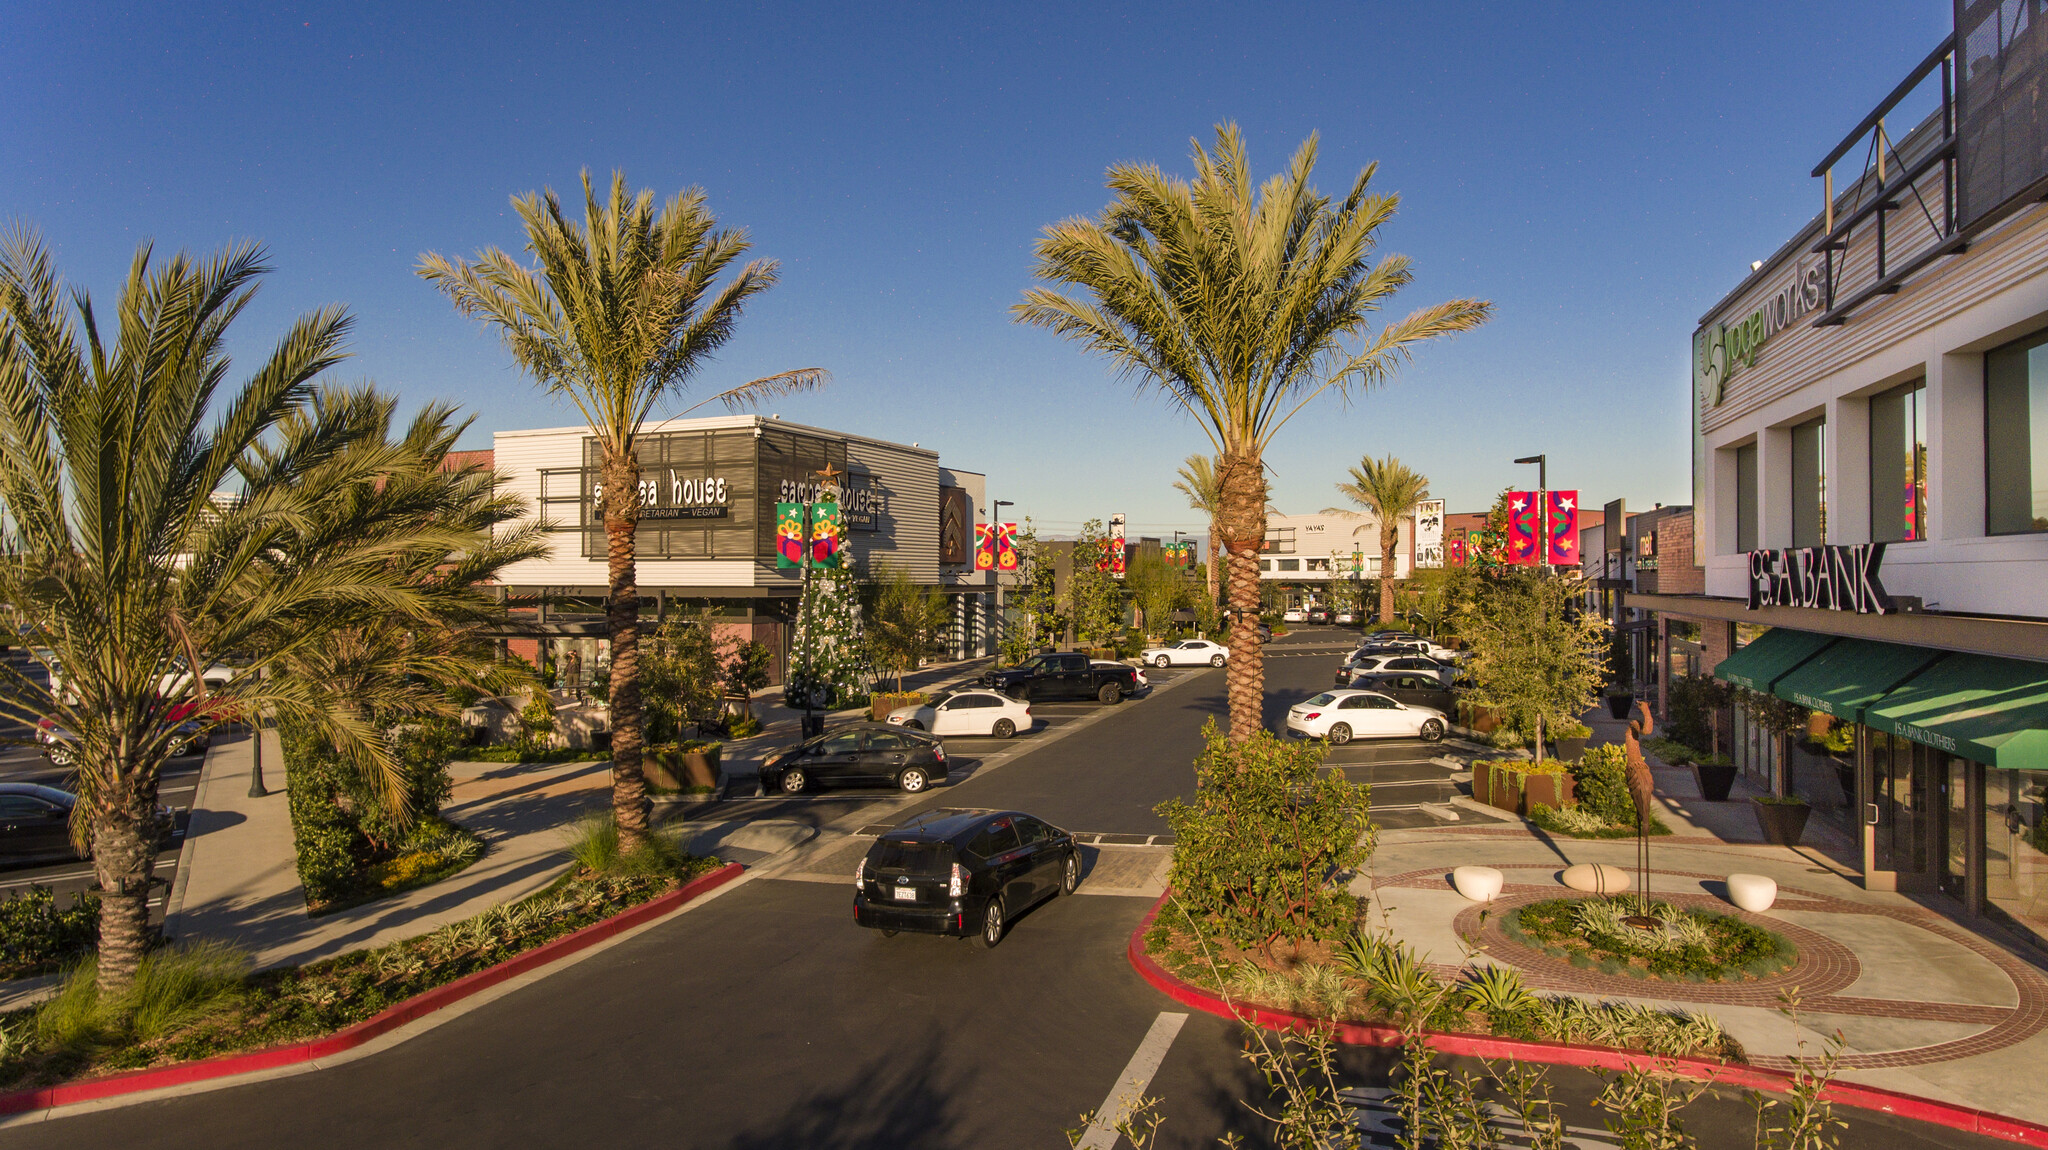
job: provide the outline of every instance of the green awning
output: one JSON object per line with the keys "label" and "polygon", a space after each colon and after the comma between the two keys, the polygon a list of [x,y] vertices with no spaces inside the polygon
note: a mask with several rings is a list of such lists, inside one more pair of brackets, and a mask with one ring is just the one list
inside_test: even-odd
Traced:
{"label": "green awning", "polygon": [[1852,722],[1861,721],[1863,710],[1944,656],[1944,651],[1844,637],[1779,678],[1772,689],[1777,696],[1810,709]]}
{"label": "green awning", "polygon": [[1864,710],[1865,725],[2002,769],[2048,770],[2048,664],[1987,656],[1956,654],[1942,659]]}
{"label": "green awning", "polygon": [[1769,692],[1777,679],[1811,658],[1836,639],[1832,636],[1779,628],[1769,630],[1719,663],[1713,670],[1714,676],[1754,691]]}

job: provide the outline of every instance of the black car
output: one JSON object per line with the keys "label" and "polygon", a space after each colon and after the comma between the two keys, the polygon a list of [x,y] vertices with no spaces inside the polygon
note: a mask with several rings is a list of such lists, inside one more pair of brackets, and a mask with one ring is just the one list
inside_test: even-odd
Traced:
{"label": "black car", "polygon": [[820,786],[891,785],[909,793],[918,793],[947,778],[947,759],[941,739],[927,733],[874,722],[838,727],[795,746],[764,765],[759,772],[762,792],[798,793]]}
{"label": "black car", "polygon": [[1314,606],[1307,609],[1305,621],[1311,624],[1328,624],[1333,621],[1334,613],[1329,607]]}
{"label": "black car", "polygon": [[1068,833],[1022,812],[945,808],[925,812],[881,834],[856,870],[855,924],[893,935],[901,931],[977,937],[984,948],[999,944],[1009,922],[1037,903],[1058,894],[1071,894],[1079,885],[1082,867],[1079,848]]}
{"label": "black car", "polygon": [[1124,663],[1092,660],[1085,652],[1056,652],[1035,656],[1014,667],[984,672],[979,684],[1025,702],[1096,699],[1105,704],[1114,704],[1137,692],[1139,686],[1136,668]]}
{"label": "black car", "polygon": [[27,783],[0,783],[0,856],[10,860],[56,857],[63,858],[83,858],[70,839],[70,816],[77,797],[56,787]]}
{"label": "black car", "polygon": [[1350,681],[1352,687],[1384,694],[1403,704],[1416,705],[1436,710],[1448,716],[1457,714],[1455,694],[1440,676],[1429,672],[1385,670],[1360,674]]}

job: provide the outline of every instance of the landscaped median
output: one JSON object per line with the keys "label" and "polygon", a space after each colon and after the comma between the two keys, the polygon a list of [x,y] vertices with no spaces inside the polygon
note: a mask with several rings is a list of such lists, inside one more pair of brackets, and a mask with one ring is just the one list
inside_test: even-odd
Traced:
{"label": "landscaped median", "polygon": [[[1413,1031],[1437,1053],[1486,1059],[1576,1067],[1613,1072],[1642,1071],[1783,1095],[1797,1084],[1797,1075],[1737,1061],[1668,1055],[1571,1042],[1548,1041],[1429,1029]],[[1401,1027],[1388,1023],[1317,1017],[1230,997],[1221,992],[1181,978],[1153,958],[1148,943],[1160,914],[1175,894],[1169,888],[1128,939],[1127,958],[1139,975],[1176,1002],[1212,1014],[1277,1032],[1325,1035],[1342,1045],[1400,1047],[1407,1039]],[[1996,1114],[1836,1079],[1826,1083],[1820,1094],[1826,1101],[1980,1134],[2030,1146],[2048,1147],[2048,1127]]]}
{"label": "landscaped median", "polygon": [[[682,882],[650,875],[606,877],[577,881],[420,937],[300,968],[287,968],[252,976],[246,998],[171,1028],[160,1041],[100,1050],[91,1043],[53,1046],[49,1057],[24,1062],[10,1050],[0,1057],[15,1082],[36,1084],[0,1096],[0,1114],[16,1114],[306,1063],[348,1051],[436,1011],[662,916],[736,878],[745,868],[708,859],[695,877]],[[47,1016],[33,1014],[15,1025],[48,1028]]]}

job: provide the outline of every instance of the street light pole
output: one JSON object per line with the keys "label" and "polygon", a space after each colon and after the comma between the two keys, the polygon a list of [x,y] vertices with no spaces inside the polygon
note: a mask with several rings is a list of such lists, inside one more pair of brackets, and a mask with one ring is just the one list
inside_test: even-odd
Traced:
{"label": "street light pole", "polygon": [[1539,454],[1531,456],[1518,458],[1512,461],[1517,464],[1536,464],[1539,469],[1539,485],[1536,496],[1536,507],[1538,530],[1539,565],[1546,570],[1551,566],[1548,561],[1547,514],[1545,508],[1547,489],[1547,454]]}

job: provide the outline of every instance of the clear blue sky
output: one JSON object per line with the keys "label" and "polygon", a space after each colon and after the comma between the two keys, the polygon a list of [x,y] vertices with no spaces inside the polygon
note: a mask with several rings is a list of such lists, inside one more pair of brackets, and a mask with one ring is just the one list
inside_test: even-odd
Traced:
{"label": "clear blue sky", "polygon": [[1404,201],[1384,245],[1414,258],[1417,276],[1396,311],[1457,295],[1492,299],[1499,318],[1477,333],[1428,349],[1388,387],[1349,407],[1321,404],[1284,430],[1268,457],[1281,510],[1318,510],[1360,455],[1393,453],[1424,471],[1455,510],[1481,506],[1503,485],[1535,481],[1512,457],[1546,451],[1553,485],[1637,506],[1688,500],[1688,345],[1697,317],[1819,207],[1810,169],[1948,30],[1948,0],[1815,0],[1687,5],[1628,3],[1089,5],[161,5],[132,9],[16,1],[0,44],[0,216],[41,228],[70,279],[109,302],[137,242],[208,251],[235,237],[267,243],[276,271],[239,329],[244,359],[267,347],[293,314],[340,301],[358,317],[346,379],[371,378],[409,401],[452,399],[478,415],[466,446],[487,446],[490,429],[573,424],[574,411],[532,388],[492,339],[413,275],[419,253],[518,244],[509,195],[618,169],[663,195],[701,184],[722,221],[744,226],[784,273],[700,384],[709,390],[798,365],[832,370],[830,393],[775,403],[783,417],[938,448],[947,464],[989,473],[993,491],[1056,532],[1119,511],[1147,534],[1196,524],[1169,481],[1203,436],[1069,345],[1009,321],[1041,226],[1102,207],[1106,166],[1139,158],[1185,174],[1188,140],[1231,118],[1247,129],[1257,170],[1272,172],[1311,130],[1322,133],[1321,186],[1337,191],[1369,160]]}

